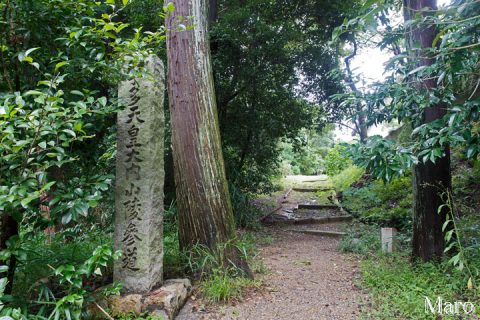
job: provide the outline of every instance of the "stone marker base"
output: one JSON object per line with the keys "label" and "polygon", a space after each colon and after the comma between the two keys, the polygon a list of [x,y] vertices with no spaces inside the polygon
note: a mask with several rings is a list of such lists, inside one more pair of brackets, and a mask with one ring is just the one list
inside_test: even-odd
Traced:
{"label": "stone marker base", "polygon": [[157,316],[161,316],[166,320],[173,320],[185,303],[190,295],[192,290],[192,286],[190,280],[186,279],[173,279],[166,280],[160,288],[144,294],[127,294],[120,296],[110,296],[107,301],[108,307],[111,312],[111,316],[115,317],[130,314],[139,315],[145,313]]}

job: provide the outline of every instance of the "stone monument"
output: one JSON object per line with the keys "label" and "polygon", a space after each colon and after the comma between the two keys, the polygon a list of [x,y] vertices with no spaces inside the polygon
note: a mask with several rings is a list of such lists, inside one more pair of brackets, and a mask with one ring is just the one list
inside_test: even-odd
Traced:
{"label": "stone monument", "polygon": [[161,285],[163,276],[163,198],[164,176],[164,130],[165,126],[164,111],[164,95],[165,83],[163,62],[156,56],[150,55],[145,62],[145,76],[120,83],[118,91],[119,98],[126,107],[118,113],[117,124],[116,192],[114,245],[116,250],[122,250],[122,257],[114,263],[114,279],[123,283],[125,292],[145,293]]}

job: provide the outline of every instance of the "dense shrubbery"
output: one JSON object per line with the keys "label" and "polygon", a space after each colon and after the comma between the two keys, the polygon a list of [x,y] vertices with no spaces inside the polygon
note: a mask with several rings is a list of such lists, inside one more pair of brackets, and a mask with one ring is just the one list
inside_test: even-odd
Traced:
{"label": "dense shrubbery", "polygon": [[347,234],[343,237],[339,243],[338,249],[344,252],[349,252],[357,254],[366,255],[378,252],[380,248],[381,244],[380,243],[379,230],[378,226],[374,225],[369,225],[356,223],[349,226]]}
{"label": "dense shrubbery", "polygon": [[326,126],[323,130],[319,131],[313,129],[309,130],[302,130],[297,138],[294,142],[282,142],[280,145],[282,151],[280,156],[281,162],[281,168],[280,170],[283,176],[288,175],[313,175],[323,173],[325,170],[325,158],[333,145],[334,145],[333,130],[333,126]]}
{"label": "dense shrubbery", "polygon": [[364,173],[363,169],[353,165],[351,165],[332,177],[331,178],[332,183],[337,192],[342,192],[348,188],[357,181],[361,178]]}
{"label": "dense shrubbery", "polygon": [[361,188],[348,188],[343,193],[343,206],[361,221],[367,223],[372,223],[389,227],[396,227],[402,229],[408,228],[411,222],[412,194],[412,186],[410,177],[404,177],[396,179],[390,183],[385,183],[381,181],[370,181]]}
{"label": "dense shrubbery", "polygon": [[[0,84],[0,127],[2,134],[0,145],[0,167],[3,175],[0,180],[1,248],[1,273],[9,276],[0,280],[1,300],[8,303],[0,312],[18,319],[80,319],[88,298],[96,287],[111,280],[111,263],[119,254],[112,251],[108,232],[113,230],[111,215],[113,198],[111,192],[115,135],[115,112],[122,107],[116,98],[116,84],[121,80],[143,75],[142,62],[146,56],[156,51],[163,38],[160,32],[144,32],[140,29],[134,30],[122,13],[129,0],[118,4],[113,1],[53,1],[9,1],[0,3],[2,32],[0,43],[2,72]],[[56,234],[50,237],[43,233]]]}
{"label": "dense shrubbery", "polygon": [[325,173],[330,176],[333,176],[338,174],[344,169],[348,167],[352,164],[352,160],[350,158],[347,153],[347,148],[342,145],[336,145],[334,148],[330,149],[328,153],[325,158],[325,164],[324,162],[325,169]]}
{"label": "dense shrubbery", "polygon": [[[380,319],[400,318],[405,319],[434,319],[434,317],[424,312],[425,295],[433,301],[440,295],[446,301],[469,301],[475,304],[479,303],[476,285],[480,268],[479,234],[480,222],[477,215],[480,171],[478,163],[465,161],[464,157],[456,157],[454,164],[453,181],[455,193],[454,215],[451,221],[455,221],[457,237],[447,241],[447,245],[451,245],[450,255],[440,262],[431,263],[413,262],[409,259],[411,247],[411,231],[410,226],[412,199],[411,177],[407,176],[396,178],[391,183],[385,183],[379,180],[360,180],[354,186],[343,189],[343,205],[364,223],[356,223],[350,226],[347,235],[339,244],[339,250],[361,254],[365,259],[362,263],[362,286],[370,292],[374,308],[364,309],[364,316]],[[400,229],[397,238],[397,253],[393,255],[386,255],[380,252],[380,226],[396,227]],[[346,175],[343,171],[339,176]]]}
{"label": "dense shrubbery", "polygon": [[[408,176],[401,177],[387,183],[380,180],[375,180],[368,176],[362,168],[352,165],[350,159],[345,157],[336,147],[329,152],[330,157],[327,157],[331,163],[330,167],[337,173],[331,177],[332,183],[337,192],[341,193],[343,207],[356,217],[359,221],[370,224],[392,227],[403,229],[409,226],[411,222],[412,194],[412,187],[411,178]],[[343,163],[351,164],[348,166],[344,167],[339,171]],[[344,148],[340,146],[340,150]]]}
{"label": "dense shrubbery", "polygon": [[303,148],[297,152],[293,152],[293,146],[290,144],[285,144],[283,147],[282,154],[281,171],[282,175],[313,175],[317,174],[321,171],[322,167],[323,160],[321,155],[310,148]]}
{"label": "dense shrubbery", "polygon": [[229,187],[236,225],[237,227],[242,228],[247,228],[254,229],[260,226],[259,218],[264,214],[252,204],[252,195],[244,192],[231,183]]}

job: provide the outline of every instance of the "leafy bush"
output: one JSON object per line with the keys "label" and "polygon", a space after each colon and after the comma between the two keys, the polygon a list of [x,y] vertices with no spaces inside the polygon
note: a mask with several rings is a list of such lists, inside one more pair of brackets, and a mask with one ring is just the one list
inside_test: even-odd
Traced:
{"label": "leafy bush", "polygon": [[[74,1],[55,0],[43,1],[1,2],[0,24],[8,36],[0,39],[3,71],[0,83],[0,129],[2,136],[0,143],[0,167],[2,174],[0,181],[0,210],[3,220],[8,221],[8,230],[2,225],[2,251],[0,255],[2,274],[10,264],[8,284],[5,288],[8,299],[2,299],[4,315],[12,307],[21,306],[21,317],[31,319],[80,319],[84,299],[95,286],[111,275],[111,263],[106,261],[117,256],[109,247],[110,243],[105,237],[112,228],[104,226],[111,221],[111,210],[104,199],[114,199],[107,195],[112,179],[113,165],[106,166],[114,156],[114,114],[123,104],[116,98],[117,85],[119,81],[142,75],[144,58],[155,51],[164,38],[160,32],[143,32],[142,28],[132,29],[122,12],[130,1]],[[44,229],[55,227],[63,231],[51,238],[45,238]],[[9,41],[10,35],[21,36],[21,42]],[[95,233],[91,230],[102,230],[104,234]],[[92,248],[93,244],[102,245],[98,249]],[[36,19],[24,19],[33,15]],[[107,214],[98,213],[104,209]]]}
{"label": "leafy bush", "polygon": [[[77,238],[73,241],[69,238],[65,240],[63,232],[50,237],[40,234],[23,243],[18,250],[17,269],[14,282],[14,295],[21,301],[31,300],[37,298],[32,295],[32,290],[35,286],[45,282],[46,280],[50,281],[52,276],[52,270],[49,266],[56,267],[67,264],[78,266],[91,257],[92,253],[98,246],[105,245],[111,245],[111,235],[98,232],[92,232],[84,238]],[[111,276],[111,269],[104,273],[107,277],[109,272]]]}
{"label": "leafy bush", "polygon": [[[95,242],[81,241],[70,243],[58,239],[50,244],[44,238],[38,237],[17,252],[19,263],[14,290],[14,294],[6,299],[11,303],[2,309],[0,315],[7,315],[19,320],[34,319],[82,319],[85,308],[86,302],[94,299],[94,293],[95,289],[111,281],[113,261],[120,257],[120,251],[114,252],[111,248],[111,243],[100,234],[93,238],[102,243],[92,250]],[[110,288],[101,294],[118,294],[121,288],[116,284]],[[0,299],[4,300],[3,292],[6,278],[2,278],[0,282]]]}
{"label": "leafy bush", "polygon": [[371,175],[377,179],[381,179],[385,181],[390,181],[396,178],[403,176],[418,159],[413,154],[412,148],[405,148],[403,145],[391,140],[389,140],[377,135],[369,138],[365,143],[348,145],[348,152],[351,156],[354,164],[366,169]]}
{"label": "leafy bush", "polygon": [[344,169],[340,172],[332,177],[331,178],[332,183],[334,187],[337,191],[343,191],[348,188],[354,183],[359,180],[364,173],[364,170],[354,165],[350,165],[350,166]]}
{"label": "leafy bush", "polygon": [[412,197],[411,177],[402,177],[396,179],[389,183],[385,183],[378,180],[372,181],[361,188],[348,188],[343,193],[343,206],[353,215],[363,222],[382,226],[395,227],[400,229],[404,229],[409,227],[411,223]]}
{"label": "leafy bush", "polygon": [[327,155],[326,155],[324,164],[325,168],[325,173],[330,176],[338,175],[342,170],[346,168],[352,164],[352,160],[348,157],[347,153],[347,149],[345,146],[337,144],[334,148],[330,149]]}
{"label": "leafy bush", "polygon": [[320,131],[313,129],[302,129],[295,139],[291,141],[285,141],[280,143],[281,153],[281,172],[283,176],[288,175],[313,175],[318,174],[324,170],[323,162],[325,157],[334,144],[333,132],[334,126],[328,125]]}
{"label": "leafy bush", "polygon": [[348,229],[345,236],[341,240],[338,245],[339,250],[343,252],[349,252],[357,254],[365,255],[378,252],[381,246],[380,241],[380,230],[378,226],[374,225],[356,224],[352,224]]}

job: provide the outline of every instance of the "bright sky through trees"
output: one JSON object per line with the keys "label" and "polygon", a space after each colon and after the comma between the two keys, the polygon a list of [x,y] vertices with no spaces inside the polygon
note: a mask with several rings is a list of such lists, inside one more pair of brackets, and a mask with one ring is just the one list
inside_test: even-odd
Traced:
{"label": "bright sky through trees", "polygon": [[[359,79],[358,87],[363,87],[376,81],[379,81],[383,79],[384,64],[389,60],[389,54],[385,51],[383,51],[378,48],[363,48],[353,60],[352,65],[355,75],[357,75]],[[351,141],[355,139],[350,130],[343,127],[337,126],[335,133],[337,139],[341,141]],[[388,129],[382,126],[374,127],[369,129],[369,135],[373,135],[378,134],[383,136],[387,134],[390,129]],[[440,7],[448,5],[452,0],[438,0],[437,2]]]}

